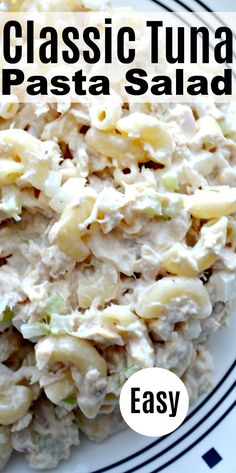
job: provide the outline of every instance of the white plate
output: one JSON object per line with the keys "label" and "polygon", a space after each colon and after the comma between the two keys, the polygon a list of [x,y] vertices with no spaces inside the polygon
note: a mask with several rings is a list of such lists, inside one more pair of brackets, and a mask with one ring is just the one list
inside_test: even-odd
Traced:
{"label": "white plate", "polygon": [[[235,347],[236,319],[233,313],[230,318],[230,324],[212,336],[208,344],[215,361],[214,388],[208,395],[202,397],[193,407],[184,423],[174,432],[160,439],[151,439],[135,433],[128,429],[111,437],[99,444],[93,443],[82,436],[78,450],[74,449],[69,461],[61,463],[57,469],[57,473],[101,473],[105,472],[118,473],[157,473],[161,471],[165,473],[206,473],[211,471],[218,473],[235,473],[235,429],[236,421],[235,400],[235,358],[236,352]],[[141,0],[114,0],[112,4],[125,6],[130,5],[142,11],[170,9],[174,11],[199,10],[203,11],[214,6],[214,10],[235,10],[235,0],[224,1],[218,0],[203,1],[197,0]],[[31,473],[36,470],[31,470],[22,456],[15,454],[5,469],[4,473]],[[48,472],[53,470],[43,470]]]}

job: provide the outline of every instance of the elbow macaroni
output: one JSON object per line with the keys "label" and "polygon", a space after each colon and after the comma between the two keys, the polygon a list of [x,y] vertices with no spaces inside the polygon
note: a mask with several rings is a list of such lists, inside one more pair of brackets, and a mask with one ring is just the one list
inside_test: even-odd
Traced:
{"label": "elbow macaroni", "polygon": [[117,123],[117,129],[123,134],[131,138],[138,140],[143,144],[143,148],[153,160],[165,164],[170,164],[170,157],[173,151],[173,141],[166,125],[162,123],[155,117],[138,112],[134,112],[126,117],[120,119]]}
{"label": "elbow macaroni", "polygon": [[18,385],[20,386],[14,386],[9,390],[4,393],[0,393],[0,425],[9,425],[17,421],[24,415],[28,412],[32,401],[32,394],[31,390],[27,387]]}
{"label": "elbow macaroni", "polygon": [[[74,365],[82,375],[86,374],[89,368],[94,367],[102,378],[106,378],[106,364],[103,358],[99,354],[97,350],[87,341],[67,335],[63,336],[55,337],[48,337],[38,343],[36,350],[36,362],[40,370],[48,363],[53,364],[60,362],[63,363],[67,363],[70,365]],[[48,359],[44,359],[45,350],[48,355]]]}
{"label": "elbow macaroni", "polygon": [[61,380],[56,381],[48,385],[44,385],[44,391],[48,399],[52,402],[57,405],[58,404],[65,399],[74,394],[76,394],[76,391],[74,383],[71,375],[69,371],[67,371]]}
{"label": "elbow macaroni", "polygon": [[212,188],[205,190],[197,190],[194,195],[188,197],[187,201],[187,207],[192,216],[196,218],[205,219],[211,219],[218,218],[232,214],[236,211],[236,189],[225,186],[220,186],[217,188]]}
{"label": "elbow macaroni", "polygon": [[117,133],[113,132],[101,131],[94,128],[90,128],[86,134],[86,141],[89,146],[97,152],[101,154],[114,159],[125,166],[127,163],[136,161],[141,162],[147,160],[146,156],[147,156],[146,152],[142,148],[137,140],[128,138],[127,136],[122,136]]}
{"label": "elbow macaroni", "polygon": [[113,326],[119,333],[123,335],[126,343],[128,353],[129,353],[134,363],[143,368],[154,366],[154,352],[145,323],[136,316],[132,311],[129,306],[116,305],[112,305],[102,311],[101,317],[103,323],[111,328]]}
{"label": "elbow macaroni", "polygon": [[16,114],[18,110],[19,106],[17,97],[16,96],[12,96],[7,99],[4,97],[0,97],[0,117],[6,120],[9,119],[13,118]]}
{"label": "elbow macaroni", "polygon": [[56,186],[60,185],[60,176],[50,171],[47,153],[48,153],[48,148],[47,144],[34,137],[25,131],[18,129],[9,129],[0,131],[0,161],[1,165],[0,170],[0,184],[6,184],[15,183],[24,184],[29,183],[38,189],[50,194],[52,192],[47,185],[49,177],[54,180],[56,176]]}
{"label": "elbow macaroni", "polygon": [[[60,404],[64,401],[66,397],[76,394],[77,403],[81,410],[87,417],[91,418],[95,417],[102,404],[106,393],[104,389],[106,384],[107,370],[105,361],[95,348],[87,341],[68,335],[63,335],[54,338],[48,337],[41,341],[36,348],[36,362],[39,369],[43,369],[46,366],[54,366],[58,363],[62,363],[70,366],[71,373],[67,373],[65,378],[49,385],[44,388],[45,394],[56,404]],[[47,358],[43,357],[46,350]],[[98,388],[99,384],[101,384],[101,389]],[[74,388],[72,382],[72,378],[74,382]],[[92,375],[91,383],[89,380]],[[70,381],[67,384],[66,380]]]}
{"label": "elbow macaroni", "polygon": [[125,327],[132,323],[136,321],[136,317],[130,309],[129,307],[120,305],[113,305],[104,309],[101,315],[103,323],[106,324],[113,324],[123,326]]}
{"label": "elbow macaroni", "polygon": [[205,318],[210,315],[212,308],[209,296],[207,291],[200,280],[196,278],[178,277],[166,277],[151,285],[140,299],[136,307],[136,311],[139,316],[145,318],[155,318],[160,316],[163,314],[168,313],[168,307],[181,301],[182,298],[184,304],[188,304],[188,300],[192,302],[194,306],[188,308],[189,316],[195,316],[199,318]]}
{"label": "elbow macaroni", "polygon": [[162,267],[169,272],[181,276],[196,276],[203,271],[211,267],[217,260],[221,254],[226,242],[227,228],[228,221],[227,217],[222,217],[217,221],[211,221],[202,227],[199,240],[196,245],[192,248],[179,243],[176,244],[163,255],[162,262]]}
{"label": "elbow macaroni", "polygon": [[115,129],[117,121],[120,119],[122,110],[121,107],[121,102],[119,97],[113,97],[108,101],[95,101],[92,105],[90,109],[91,124],[96,129],[105,131]]}
{"label": "elbow macaroni", "polygon": [[89,216],[96,200],[96,194],[91,191],[86,193],[85,192],[81,199],[81,203],[73,206],[74,207],[65,207],[60,219],[57,223],[54,224],[49,234],[50,242],[56,243],[61,250],[79,262],[83,261],[90,254],[90,250],[85,240],[85,232],[81,232],[79,229],[79,224],[83,223]]}

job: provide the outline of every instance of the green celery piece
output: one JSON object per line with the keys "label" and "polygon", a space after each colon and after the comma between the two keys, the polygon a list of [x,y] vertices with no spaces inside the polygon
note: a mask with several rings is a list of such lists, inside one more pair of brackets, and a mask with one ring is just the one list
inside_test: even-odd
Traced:
{"label": "green celery piece", "polygon": [[75,394],[72,394],[67,397],[68,398],[63,399],[63,401],[61,402],[71,405],[73,405],[77,403],[77,398]]}
{"label": "green celery piece", "polygon": [[166,189],[174,191],[177,191],[179,188],[179,186],[177,174],[168,172],[161,176],[161,179]]}
{"label": "green celery piece", "polygon": [[5,310],[3,312],[3,317],[1,321],[2,322],[10,322],[13,318],[14,315],[12,310],[11,310],[9,306],[7,306]]}
{"label": "green celery piece", "polygon": [[49,315],[49,316],[53,313],[61,314],[61,315],[65,314],[67,309],[66,304],[64,299],[60,294],[56,293],[54,293],[51,297],[47,304],[45,308],[45,315]]}

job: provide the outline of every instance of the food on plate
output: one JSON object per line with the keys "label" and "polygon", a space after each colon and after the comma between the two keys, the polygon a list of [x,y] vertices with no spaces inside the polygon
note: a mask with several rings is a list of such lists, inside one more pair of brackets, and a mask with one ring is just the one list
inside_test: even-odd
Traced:
{"label": "food on plate", "polygon": [[[139,369],[154,366],[170,369],[183,379],[192,402],[211,387],[212,358],[205,345],[209,336],[226,323],[235,292],[236,264],[235,248],[236,244],[236,103],[216,105],[209,99],[191,104],[123,104],[120,97],[114,94],[112,101],[83,98],[80,103],[50,104],[19,104],[14,97],[8,105],[0,102],[0,467],[4,468],[13,450],[24,453],[31,467],[41,469],[56,467],[60,460],[68,458],[72,446],[79,446],[79,430],[93,440],[99,441],[125,427],[119,411],[119,393],[126,379]],[[96,7],[98,2],[83,0],[67,2],[69,10]],[[14,9],[40,9],[43,2],[14,2]],[[63,10],[65,2],[48,0],[47,9]],[[13,3],[4,2],[6,8],[13,9]]]}

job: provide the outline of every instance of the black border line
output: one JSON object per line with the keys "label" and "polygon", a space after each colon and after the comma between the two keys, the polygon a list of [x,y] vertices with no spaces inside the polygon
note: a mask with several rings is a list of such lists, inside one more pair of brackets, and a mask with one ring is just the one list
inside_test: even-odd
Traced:
{"label": "black border line", "polygon": [[[212,13],[212,14],[216,20],[217,19],[221,24],[221,20],[218,14],[217,13],[217,12],[212,11],[203,1],[199,0],[194,0],[197,4],[201,6],[206,12]],[[233,35],[235,39],[236,37],[236,36],[233,31]],[[202,10],[198,11],[201,12],[202,12]],[[227,25],[225,24],[225,26],[229,26]]]}
{"label": "black border line", "polygon": [[200,0],[193,0],[207,11],[207,12],[212,13],[213,13],[213,14],[218,20],[218,16],[216,16],[214,12],[206,5]]}
{"label": "black border line", "polygon": [[[164,464],[151,472],[149,473],[157,473],[161,471],[168,466],[173,463],[184,455],[194,447],[202,440],[219,425],[236,406],[236,401],[234,401],[219,419],[204,433],[195,441],[188,447],[180,453]],[[134,471],[136,470],[129,470],[129,472]]]}
{"label": "black border line", "polygon": [[192,444],[179,454],[168,462],[157,469],[156,469],[149,473],[157,473],[165,468],[175,461],[179,459],[180,457],[184,455],[189,451],[202,440],[219,425],[236,406],[236,401],[234,401],[219,419],[203,434]]}
{"label": "black border line", "polygon": [[[175,2],[176,3],[184,8],[185,8],[185,10],[191,13],[194,13],[196,17],[204,23],[211,32],[213,32],[214,31],[207,21],[203,20],[202,20],[201,16],[198,15],[198,13],[204,13],[204,11],[198,11],[193,10],[182,2],[182,0],[174,0]],[[222,24],[221,20],[217,14],[210,9],[209,8],[205,8],[205,10],[207,13],[211,13],[214,18],[221,24]],[[195,1],[203,7],[204,7],[204,4],[198,0],[193,0]],[[233,50],[233,55],[236,60],[236,54]],[[236,39],[234,32],[231,33],[233,33],[233,37]],[[224,24],[227,28],[227,24],[225,23]],[[153,1],[155,0],[150,0]]]}
{"label": "black border line", "polygon": [[[186,432],[183,436],[178,439],[172,444],[152,457],[146,460],[138,465],[138,468],[145,466],[160,457],[164,454],[166,453],[176,446],[190,434],[196,430],[196,428],[200,426],[217,408],[229,395],[233,390],[236,386],[236,380],[230,387],[224,395],[210,410],[200,421],[191,428],[189,432]],[[180,457],[186,451],[190,450],[197,442],[198,444],[198,439],[194,442],[181,453],[176,456]],[[135,466],[125,472],[126,473],[131,473],[137,470],[137,467]],[[159,468],[158,470],[154,470],[156,471],[160,471]],[[172,458],[171,460],[168,462],[172,462]],[[201,438],[203,436],[200,436],[200,440]],[[236,401],[233,402],[236,404]]]}
{"label": "black border line", "polygon": [[[174,0],[176,3],[182,7],[187,11],[191,13],[194,11],[189,7],[187,7],[189,6],[185,4],[180,0]],[[195,14],[197,13],[195,12],[194,12]]]}
{"label": "black border line", "polygon": [[[190,13],[194,13],[197,18],[212,32],[214,31],[211,25],[210,25],[198,15],[198,12],[197,12],[193,10],[182,2],[181,0],[174,0],[177,5],[179,5],[184,8],[185,8],[186,11]],[[175,14],[178,18],[182,18],[179,16],[181,15],[181,11],[178,12],[168,7],[160,1],[158,0],[149,0],[152,2],[159,5],[160,6],[165,10],[171,13],[175,13]],[[221,21],[219,17],[213,12],[209,9],[206,9],[207,12],[212,14],[220,23],[221,25]],[[236,80],[236,74],[232,66],[232,73]],[[191,26],[188,22],[187,22],[182,19],[182,20],[186,25]],[[234,51],[233,56],[236,60],[236,54]],[[233,31],[233,35],[236,40],[236,38],[234,32]],[[199,11],[199,13],[205,13],[203,11]],[[197,0],[193,0],[197,2],[199,1]],[[211,44],[209,46],[213,47]],[[229,68],[229,65],[226,66]],[[201,5],[203,6],[202,2]],[[226,23],[225,26],[227,26]],[[180,15],[177,14],[179,13]]]}
{"label": "black border line", "polygon": [[167,11],[171,13],[173,13],[173,10],[165,5],[160,1],[158,0],[150,0],[152,1],[160,6]]}
{"label": "black border line", "polygon": [[[139,451],[132,454],[125,458],[107,466],[99,469],[91,471],[90,473],[103,473],[119,466],[133,459],[146,452],[150,449],[154,447],[159,444],[167,438],[171,436],[171,433],[153,442]],[[236,362],[235,360],[225,374],[218,383],[202,402],[188,415],[182,425],[188,422],[212,397],[216,393],[226,380],[233,371],[236,366]],[[208,412],[200,421],[181,437],[174,442],[174,444],[170,444],[175,446],[177,441],[178,440],[178,443],[190,433],[192,433],[195,429],[202,421],[202,419],[209,417],[210,413]],[[222,396],[221,398],[216,405],[217,407],[222,400]],[[229,390],[233,389],[234,383]],[[213,408],[210,412],[211,412],[215,409]]]}

